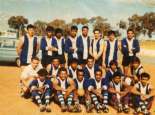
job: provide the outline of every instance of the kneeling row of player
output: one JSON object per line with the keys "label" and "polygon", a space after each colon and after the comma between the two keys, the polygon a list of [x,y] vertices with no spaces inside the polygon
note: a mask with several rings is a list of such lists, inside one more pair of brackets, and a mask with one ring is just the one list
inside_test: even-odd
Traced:
{"label": "kneeling row of player", "polygon": [[108,84],[104,77],[102,77],[102,70],[97,70],[95,73],[95,78],[93,79],[85,79],[84,77],[83,70],[77,70],[77,78],[75,79],[74,80],[68,77],[66,68],[62,67],[61,67],[58,72],[58,77],[51,82],[51,80],[50,80],[46,77],[48,73],[47,73],[46,69],[40,69],[38,72],[38,77],[37,79],[32,81],[29,88],[30,88],[31,95],[35,101],[39,104],[41,112],[45,111],[50,112],[51,110],[49,104],[50,104],[51,96],[54,100],[60,104],[62,113],[63,112],[67,111],[72,112],[80,112],[81,110],[80,104],[82,103],[86,106],[86,110],[87,112],[91,112],[94,106],[98,113],[102,111],[107,113],[109,111],[108,106],[109,104],[116,108],[118,112],[123,112],[128,113],[129,111],[129,106],[136,108],[136,112],[140,112],[140,111],[148,115],[151,104],[153,97],[153,90],[152,86],[148,83],[150,77],[148,73],[142,73],[141,76],[141,80],[138,82],[132,87],[133,86],[128,86],[123,80],[122,76],[119,72],[115,72],[111,81]]}

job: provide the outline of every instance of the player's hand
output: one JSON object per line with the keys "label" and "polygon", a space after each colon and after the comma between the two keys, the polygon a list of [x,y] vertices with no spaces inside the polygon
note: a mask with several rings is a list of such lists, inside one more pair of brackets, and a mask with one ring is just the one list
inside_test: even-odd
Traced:
{"label": "player's hand", "polygon": [[74,48],[72,47],[68,48],[72,51],[70,52],[74,52]]}

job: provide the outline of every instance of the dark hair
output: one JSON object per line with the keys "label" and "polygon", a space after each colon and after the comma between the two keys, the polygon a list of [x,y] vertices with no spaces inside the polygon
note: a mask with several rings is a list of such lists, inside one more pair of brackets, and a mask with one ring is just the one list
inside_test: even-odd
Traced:
{"label": "dark hair", "polygon": [[60,72],[65,71],[67,74],[67,69],[64,67],[60,67],[58,71],[58,74],[60,74]]}
{"label": "dark hair", "polygon": [[118,66],[118,64],[116,60],[111,60],[109,64],[110,68],[112,65],[116,65],[117,68]]}
{"label": "dark hair", "polygon": [[88,56],[87,61],[90,59],[94,60],[94,57],[90,56]]}
{"label": "dark hair", "polygon": [[140,64],[141,63],[139,58],[136,56],[134,56],[132,60],[132,63],[135,63],[136,62]]}
{"label": "dark hair", "polygon": [[121,77],[122,76],[121,72],[117,71],[115,73],[114,71],[113,78],[115,78],[117,76]]}
{"label": "dark hair", "polygon": [[101,69],[98,69],[95,71],[95,75],[97,72],[101,72],[101,75],[103,73]]}
{"label": "dark hair", "polygon": [[32,56],[31,61],[36,60],[40,61],[41,60],[37,57],[33,57]]}
{"label": "dark hair", "polygon": [[100,29],[97,29],[97,28],[93,30],[93,33],[95,33],[95,31],[99,31],[100,34]]}
{"label": "dark hair", "polygon": [[147,78],[149,80],[150,79],[150,75],[148,73],[144,72],[140,75],[142,80],[142,78]]}
{"label": "dark hair", "polygon": [[43,76],[46,77],[48,74],[47,70],[44,68],[40,69],[37,73],[39,76]]}
{"label": "dark hair", "polygon": [[35,27],[35,26],[31,24],[27,25],[27,30],[32,28],[33,30]]}
{"label": "dark hair", "polygon": [[52,63],[54,59],[55,61],[55,59],[59,61],[60,61],[60,58],[57,56],[53,56],[52,61]]}
{"label": "dark hair", "polygon": [[77,69],[76,73],[78,76],[78,72],[80,72],[84,73],[83,69]]}
{"label": "dark hair", "polygon": [[110,31],[109,30],[107,35],[109,36],[113,34],[115,37],[115,34],[116,36],[115,31],[111,30]]}
{"label": "dark hair", "polygon": [[88,26],[84,26],[83,25],[82,30],[85,29],[89,29]]}
{"label": "dark hair", "polygon": [[74,25],[72,26],[71,27],[71,31],[74,30],[76,30],[77,32],[78,28],[78,27]]}
{"label": "dark hair", "polygon": [[78,60],[76,58],[72,58],[74,59],[70,60],[70,64],[74,63],[78,63]]}
{"label": "dark hair", "polygon": [[134,33],[134,30],[130,28],[127,30],[127,34],[130,30],[131,31]]}
{"label": "dark hair", "polygon": [[59,33],[63,34],[63,30],[60,28],[56,28],[55,30],[55,34]]}
{"label": "dark hair", "polygon": [[51,26],[47,26],[46,28],[46,32],[54,32],[54,28]]}

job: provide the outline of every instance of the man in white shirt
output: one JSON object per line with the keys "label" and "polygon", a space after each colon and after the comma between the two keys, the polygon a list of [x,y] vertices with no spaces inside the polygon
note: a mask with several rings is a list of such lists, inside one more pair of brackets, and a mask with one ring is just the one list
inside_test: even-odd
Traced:
{"label": "man in white shirt", "polygon": [[94,57],[95,61],[95,64],[97,64],[101,66],[102,66],[102,61],[103,47],[103,39],[99,36],[101,36],[100,30],[98,29],[96,29],[92,32],[94,32],[94,38],[91,42],[90,49],[89,51],[91,56]]}
{"label": "man in white shirt", "polygon": [[37,75],[37,72],[42,68],[42,64],[41,66],[40,61],[38,57],[35,57],[31,59],[31,64],[26,66],[22,72],[20,78],[21,91],[24,95],[25,94],[29,92],[28,86],[29,88],[29,84],[30,84],[32,80],[36,79]]}

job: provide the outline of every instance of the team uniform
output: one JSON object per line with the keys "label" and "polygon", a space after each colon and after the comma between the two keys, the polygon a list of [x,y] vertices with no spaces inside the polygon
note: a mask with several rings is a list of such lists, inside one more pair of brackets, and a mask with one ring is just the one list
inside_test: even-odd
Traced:
{"label": "team uniform", "polygon": [[81,111],[80,103],[85,104],[86,104],[86,105],[88,112],[90,112],[91,104],[91,103],[88,91],[89,81],[89,80],[84,78],[82,79],[84,80],[80,81],[76,78],[75,80],[74,78],[75,88],[76,88],[74,92],[74,102],[76,109],[75,107],[76,111]]}
{"label": "team uniform", "polygon": [[60,64],[65,64],[65,61],[66,63],[64,52],[65,54],[65,38],[63,38],[57,39],[56,37],[53,39],[56,39],[56,48],[59,50],[55,52],[55,56],[59,58],[60,60]]}
{"label": "team uniform", "polygon": [[77,74],[76,73],[77,69],[74,70],[70,65],[68,68],[68,73],[70,78],[75,79],[77,78]]}
{"label": "team uniform", "polygon": [[136,52],[137,54],[140,50],[139,41],[135,38],[130,39],[132,40],[128,40],[128,38],[124,38],[123,40],[122,38],[121,45],[122,48],[121,49],[123,56],[122,64],[123,66],[127,66],[131,63],[134,56],[136,56]]}
{"label": "team uniform", "polygon": [[[57,89],[56,93],[57,99],[58,97],[58,102],[59,102],[61,106],[65,106],[67,103],[68,108],[69,107],[73,104],[73,96],[74,96],[72,91],[67,98],[66,100],[64,97],[64,96],[66,92],[64,91],[58,91]],[[56,79],[58,83],[58,87],[59,86],[64,90],[66,90],[70,85],[70,79],[68,78],[62,81],[59,77]]]}
{"label": "team uniform", "polygon": [[84,72],[84,74],[85,78],[90,79],[90,78],[94,78],[95,74],[96,71],[99,70],[99,66],[95,64],[94,64],[92,68],[90,68],[86,65],[83,70]]}
{"label": "team uniform", "polygon": [[122,78],[123,78],[123,74],[120,68],[119,67],[115,69],[117,70],[113,71],[111,68],[106,72],[105,77],[105,82],[107,85],[111,82],[113,78],[113,74],[116,72],[120,72],[122,74]]}
{"label": "team uniform", "polygon": [[49,80],[45,79],[44,81],[40,81],[40,79],[36,79],[38,80],[33,80],[30,85],[29,87],[30,89],[31,95],[35,101],[36,101],[38,105],[45,105],[43,104],[48,105],[49,105],[50,101],[50,97],[52,93],[52,88],[53,90],[52,86],[52,82]]}
{"label": "team uniform", "polygon": [[50,64],[49,66],[48,64],[47,70],[49,74],[49,77],[52,79],[56,78],[57,76],[58,78],[58,71],[60,67],[61,66],[56,67],[52,64]]}
{"label": "team uniform", "polygon": [[[70,36],[68,36],[70,37],[66,39],[65,46],[65,52],[67,53],[68,57],[68,64],[70,64],[70,60],[72,60],[74,58],[78,59],[77,49],[78,47],[77,41],[77,37],[73,38]],[[73,52],[71,49],[72,47],[74,50]]]}
{"label": "team uniform", "polygon": [[[135,107],[140,109],[141,111],[145,112],[145,110],[149,110],[151,108],[152,102],[154,97],[153,96],[148,98],[145,100],[141,100],[141,96],[140,95],[136,95],[136,97],[134,101],[134,103]],[[138,90],[136,91],[138,91],[144,95],[147,95],[151,93],[149,92],[151,92],[153,88],[151,84],[149,83],[148,82],[145,86],[141,84],[143,83],[139,82],[137,83],[136,83],[134,87]]]}
{"label": "team uniform", "polygon": [[46,36],[42,38],[41,41],[40,49],[42,50],[42,62],[43,66],[46,66],[51,63],[52,59],[54,55],[54,52],[53,51],[49,51],[48,48],[51,47],[56,47],[56,39],[52,38],[47,38],[47,36]]}
{"label": "team uniform", "polygon": [[[104,79],[103,77],[100,81],[96,81],[96,79],[90,79],[90,83],[88,89],[90,91],[90,95],[92,99],[93,103],[94,103],[97,110],[98,111],[101,109],[107,109],[108,103],[108,90],[106,89],[108,89],[106,84],[104,83]],[[100,95],[101,93],[102,98],[98,95],[97,95],[91,91],[93,90],[91,89],[100,90]]]}
{"label": "team uniform", "polygon": [[118,40],[114,39],[113,41],[107,40],[105,43],[105,47],[106,45],[105,49],[106,49],[104,53],[104,62],[107,68],[108,66],[109,68],[109,64],[111,60],[113,60],[117,61],[118,59]]}
{"label": "team uniform", "polygon": [[77,51],[79,63],[80,64],[86,63],[86,61],[89,55],[90,41],[90,37],[89,36],[85,37],[81,35],[77,38]]}
{"label": "team uniform", "polygon": [[[129,97],[128,93],[122,97],[121,96],[121,95],[117,93],[113,93],[109,92],[109,97],[110,101],[109,101],[111,105],[112,105],[116,108],[118,112],[122,112],[123,108],[125,111],[126,112],[128,112],[127,108],[128,110],[129,101]],[[112,88],[116,91],[121,92],[127,90],[126,86],[124,86],[123,81],[123,80],[117,84],[112,80],[109,85],[109,88]]]}
{"label": "team uniform", "polygon": [[144,69],[142,65],[140,64],[137,69],[131,69],[131,71],[132,75],[133,75],[137,76],[138,80],[140,80],[140,76],[144,71]]}
{"label": "team uniform", "polygon": [[26,65],[30,64],[32,58],[35,57],[36,57],[37,53],[38,39],[36,36],[34,36],[31,38],[30,39],[28,34],[27,34],[25,35],[21,38],[21,40],[23,43],[22,49],[19,57],[20,57],[21,66],[22,65]]}
{"label": "team uniform", "polygon": [[94,56],[98,56],[98,58],[99,59],[95,60],[95,64],[102,65],[102,59],[103,49],[101,49],[102,44],[103,46],[103,41],[101,37],[100,39],[96,39],[98,40],[94,39],[92,40],[90,46],[90,56],[91,54],[94,58]]}

